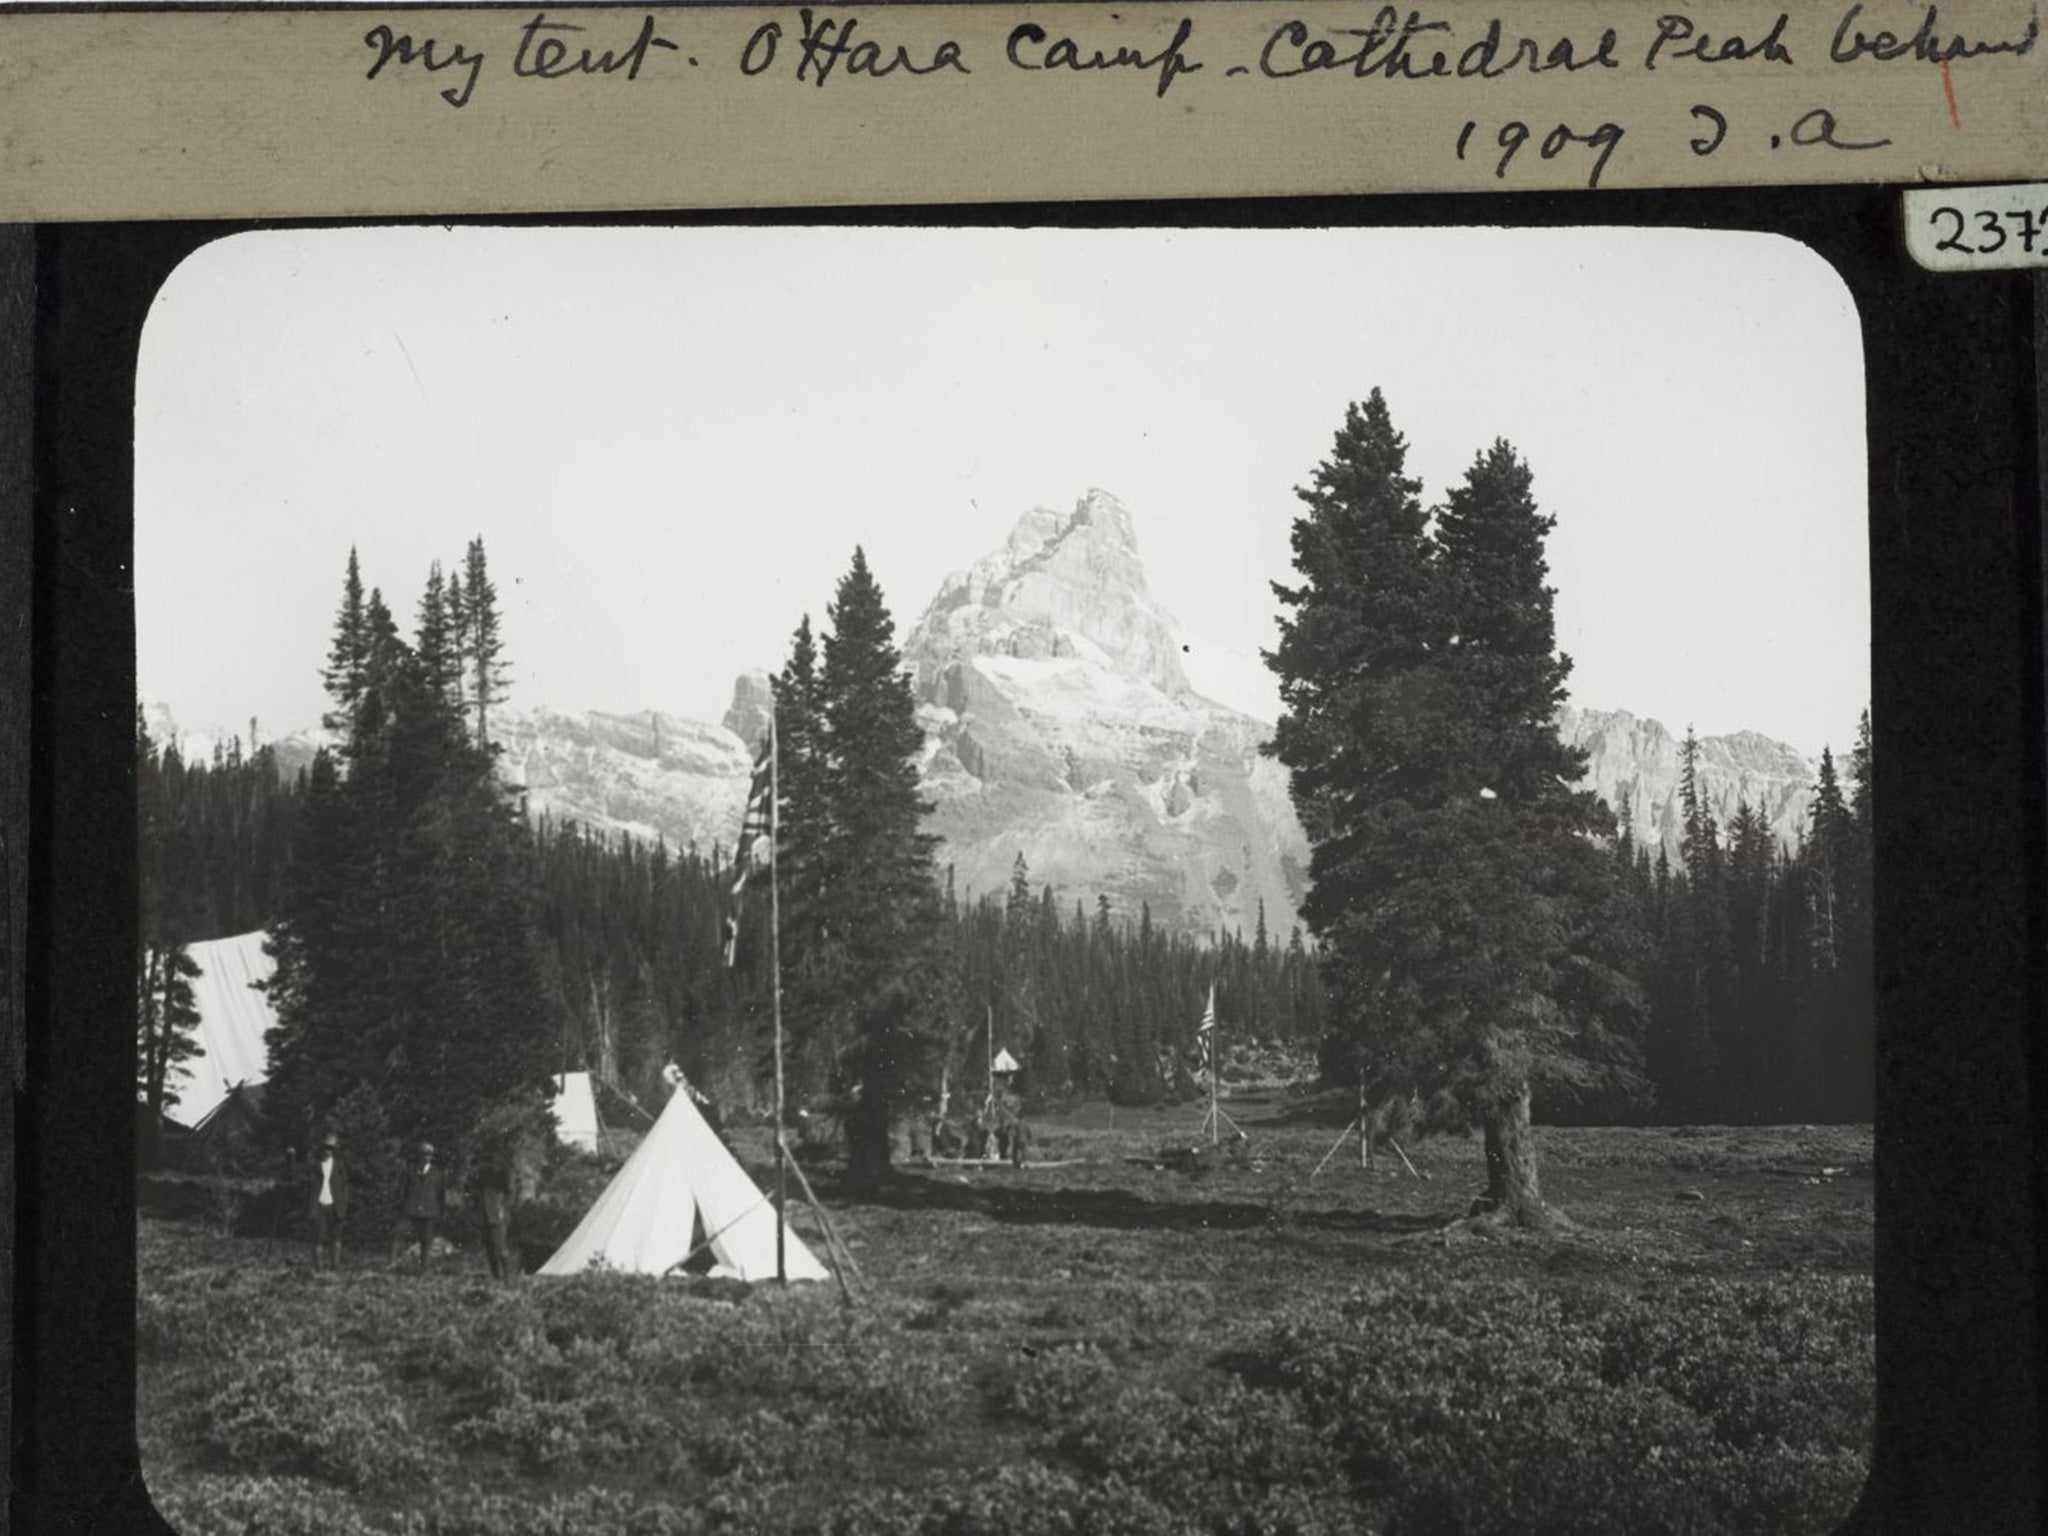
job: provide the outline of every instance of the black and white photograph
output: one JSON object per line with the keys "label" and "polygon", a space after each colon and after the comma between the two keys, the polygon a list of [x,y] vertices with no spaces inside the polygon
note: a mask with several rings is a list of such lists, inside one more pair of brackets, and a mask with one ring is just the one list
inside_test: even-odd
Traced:
{"label": "black and white photograph", "polygon": [[1350,1536],[1790,1536],[1839,1526],[1869,1477],[1874,1419],[1876,952],[1868,456],[1863,332],[1849,286],[1792,239],[1709,229],[777,225],[360,227],[235,232],[187,256],[149,309],[134,381],[137,1434],[150,1499],[187,1536],[885,1536]]}

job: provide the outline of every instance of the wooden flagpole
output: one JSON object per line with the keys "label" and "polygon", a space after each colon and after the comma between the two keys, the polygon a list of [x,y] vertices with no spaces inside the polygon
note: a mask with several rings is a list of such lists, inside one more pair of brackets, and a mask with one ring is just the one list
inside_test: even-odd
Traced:
{"label": "wooden flagpole", "polygon": [[1217,1035],[1223,1033],[1223,1024],[1217,1023],[1217,983],[1211,980],[1208,984],[1208,1012],[1203,1022],[1209,1026],[1201,1033],[1208,1042],[1208,1146],[1213,1147],[1223,1141],[1223,1120],[1217,1116],[1217,1070],[1224,1056]]}
{"label": "wooden flagpole", "polygon": [[788,1286],[786,1262],[786,1169],[788,1161],[784,1138],[786,1133],[782,1006],[779,941],[779,748],[775,706],[771,697],[769,727],[770,780],[769,861],[771,900],[771,960],[772,966],[775,1094],[774,1099],[774,1129],[776,1152],[776,1273],[779,1286]]}

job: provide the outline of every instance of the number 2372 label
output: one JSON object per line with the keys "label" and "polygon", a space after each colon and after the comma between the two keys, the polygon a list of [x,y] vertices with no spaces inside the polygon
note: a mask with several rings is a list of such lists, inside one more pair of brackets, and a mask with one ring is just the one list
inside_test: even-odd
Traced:
{"label": "number 2372 label", "polygon": [[1916,188],[1904,192],[1905,236],[1910,255],[1923,268],[1938,272],[1953,272],[2048,268],[2048,183],[1974,187]]}

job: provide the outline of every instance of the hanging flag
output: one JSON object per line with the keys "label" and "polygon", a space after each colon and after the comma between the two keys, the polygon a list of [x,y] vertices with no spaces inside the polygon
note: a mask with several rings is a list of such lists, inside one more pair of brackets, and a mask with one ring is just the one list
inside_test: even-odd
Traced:
{"label": "hanging flag", "polygon": [[736,962],[741,901],[754,861],[755,845],[770,837],[771,829],[774,742],[771,734],[754,766],[734,855],[734,876],[730,894],[730,910],[725,920],[724,964],[730,969]]}
{"label": "hanging flag", "polygon": [[1202,1020],[1196,1031],[1200,1053],[1200,1070],[1205,1073],[1212,1071],[1212,1039],[1217,1023],[1215,1008],[1215,989],[1212,981]]}

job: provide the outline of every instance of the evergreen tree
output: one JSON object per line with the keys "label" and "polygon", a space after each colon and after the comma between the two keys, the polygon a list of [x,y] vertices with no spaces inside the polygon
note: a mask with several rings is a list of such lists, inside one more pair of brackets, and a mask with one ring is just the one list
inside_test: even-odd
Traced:
{"label": "evergreen tree", "polygon": [[1872,829],[1872,775],[1873,765],[1871,720],[1868,708],[1860,712],[1856,744],[1850,758],[1850,775],[1851,789],[1849,808],[1855,825],[1867,841]]}
{"label": "evergreen tree", "polygon": [[1669,1046],[1662,1092],[1672,1112],[1683,1121],[1722,1118],[1718,1091],[1722,1078],[1721,1043],[1731,1032],[1734,990],[1734,972],[1721,834],[1699,776],[1699,739],[1690,724],[1681,748],[1682,861],[1685,875],[1674,891],[1674,906],[1666,926],[1669,1020],[1662,1031]]}
{"label": "evergreen tree", "polygon": [[873,1175],[888,1167],[892,1122],[921,1086],[946,1001],[938,945],[939,902],[932,861],[936,839],[920,829],[929,807],[919,793],[917,765],[923,745],[911,686],[895,644],[893,622],[862,552],[858,549],[831,605],[820,684],[828,861],[833,877],[825,898],[832,945],[841,1074],[850,1161],[856,1173]]}
{"label": "evergreen tree", "polygon": [[346,734],[352,730],[367,682],[372,638],[356,551],[352,546],[346,570],[343,599],[323,679],[335,709],[323,715],[323,725],[330,731]]}
{"label": "evergreen tree", "polygon": [[180,1102],[179,1079],[185,1075],[183,1064],[201,1053],[196,1037],[199,1016],[191,982],[202,973],[183,943],[145,944],[141,969],[138,1020],[138,1099],[157,1117]]}
{"label": "evergreen tree", "polygon": [[1628,1045],[1634,990],[1591,940],[1615,887],[1612,863],[1592,836],[1611,832],[1604,806],[1569,786],[1583,776],[1584,756],[1561,743],[1554,721],[1571,663],[1557,651],[1543,543],[1553,521],[1535,507],[1528,468],[1504,442],[1479,456],[1429,532],[1405,465],[1405,446],[1377,393],[1349,411],[1332,453],[1300,496],[1309,509],[1293,529],[1299,587],[1281,587],[1281,644],[1271,657],[1286,708],[1271,750],[1292,770],[1295,801],[1313,842],[1308,920],[1323,945],[1338,1017],[1358,1021],[1355,1053],[1401,1086],[1449,1094],[1486,1132],[1489,1198],[1499,1218],[1528,1226],[1547,1223],[1530,1120],[1531,1090],[1582,1095],[1609,1085],[1628,1053],[1580,1050],[1584,1032],[1597,1027]]}
{"label": "evergreen tree", "polygon": [[[270,985],[279,1018],[272,1037],[272,1081],[282,1135],[297,1137],[349,1092],[371,1090],[398,1130],[457,1146],[497,1103],[537,1090],[554,1064],[554,1023],[543,1004],[532,851],[524,819],[495,780],[489,753],[468,738],[452,671],[445,588],[436,569],[426,586],[414,645],[405,644],[375,588],[361,604],[364,666],[343,751],[348,773],[322,752],[308,775],[303,832],[294,851],[290,895],[271,927],[269,946],[278,966]],[[360,578],[352,567],[333,653],[344,654]]]}
{"label": "evergreen tree", "polygon": [[1830,750],[1824,747],[1814,792],[1807,844],[1808,893],[1812,916],[1812,963],[1815,973],[1831,973],[1839,963],[1844,887],[1842,875],[1854,834],[1850,814],[1839,785]]}
{"label": "evergreen tree", "polygon": [[1032,897],[1028,865],[1024,854],[1020,849],[1013,862],[1006,911],[1006,923],[1016,930],[1021,930],[1027,920]]}
{"label": "evergreen tree", "polygon": [[503,700],[508,683],[509,670],[502,659],[503,646],[495,587],[489,577],[484,544],[480,537],[472,540],[467,549],[463,574],[463,606],[468,627],[461,646],[469,666],[469,698],[475,714],[475,741],[487,750],[491,743],[489,718],[491,710]]}
{"label": "evergreen tree", "polygon": [[455,635],[441,565],[436,561],[430,566],[430,575],[418,609],[416,654],[425,684],[449,713],[460,718],[462,687],[457,658],[462,646]]}
{"label": "evergreen tree", "polygon": [[794,633],[786,665],[773,681],[779,761],[780,814],[777,868],[782,914],[782,961],[789,1022],[785,1067],[791,1101],[803,1102],[828,1090],[833,1072],[833,1042],[819,1029],[806,1026],[831,1017],[826,895],[830,881],[825,745],[817,651],[808,614]]}
{"label": "evergreen tree", "polygon": [[1767,822],[1744,800],[1740,801],[1730,831],[1727,895],[1727,913],[1735,977],[1731,1012],[1718,1041],[1722,1079],[1721,1098],[1725,1119],[1751,1122],[1762,1117],[1772,1089],[1772,1047],[1780,1031],[1779,998],[1772,944],[1772,894],[1777,869],[1776,848]]}
{"label": "evergreen tree", "polygon": [[467,597],[462,585],[462,572],[456,571],[449,575],[444,593],[447,639],[447,662],[450,675],[451,701],[457,713],[466,717],[468,702],[470,659],[469,651],[471,618]]}
{"label": "evergreen tree", "polygon": [[1282,607],[1279,645],[1266,659],[1276,674],[1283,707],[1269,751],[1290,769],[1292,798],[1311,844],[1310,885],[1301,916],[1326,949],[1324,977],[1335,1017],[1346,1023],[1325,1045],[1323,1067],[1334,1079],[1349,1080],[1388,1044],[1379,1037],[1399,1019],[1381,994],[1393,980],[1356,927],[1379,889],[1347,805],[1357,793],[1395,793],[1405,769],[1381,720],[1397,702],[1389,684],[1447,640],[1435,602],[1434,577],[1419,481],[1404,474],[1407,441],[1394,427],[1382,394],[1376,388],[1365,403],[1350,405],[1331,454],[1297,495],[1309,509],[1291,528],[1292,559],[1301,584],[1272,587]]}
{"label": "evergreen tree", "polygon": [[1807,973],[1799,1017],[1810,1077],[1807,1091],[1816,1119],[1861,1119],[1874,1109],[1874,951],[1867,835],[1842,790],[1830,750],[1824,746],[1814,791],[1810,825],[1802,853],[1808,939]]}
{"label": "evergreen tree", "polygon": [[1850,759],[1850,823],[1843,853],[1844,877],[1847,893],[1847,917],[1842,952],[1842,1025],[1840,1045],[1843,1064],[1838,1112],[1846,1119],[1867,1120],[1875,1115],[1876,1021],[1876,934],[1874,766],[1870,716],[1867,708],[1860,716],[1857,742]]}

